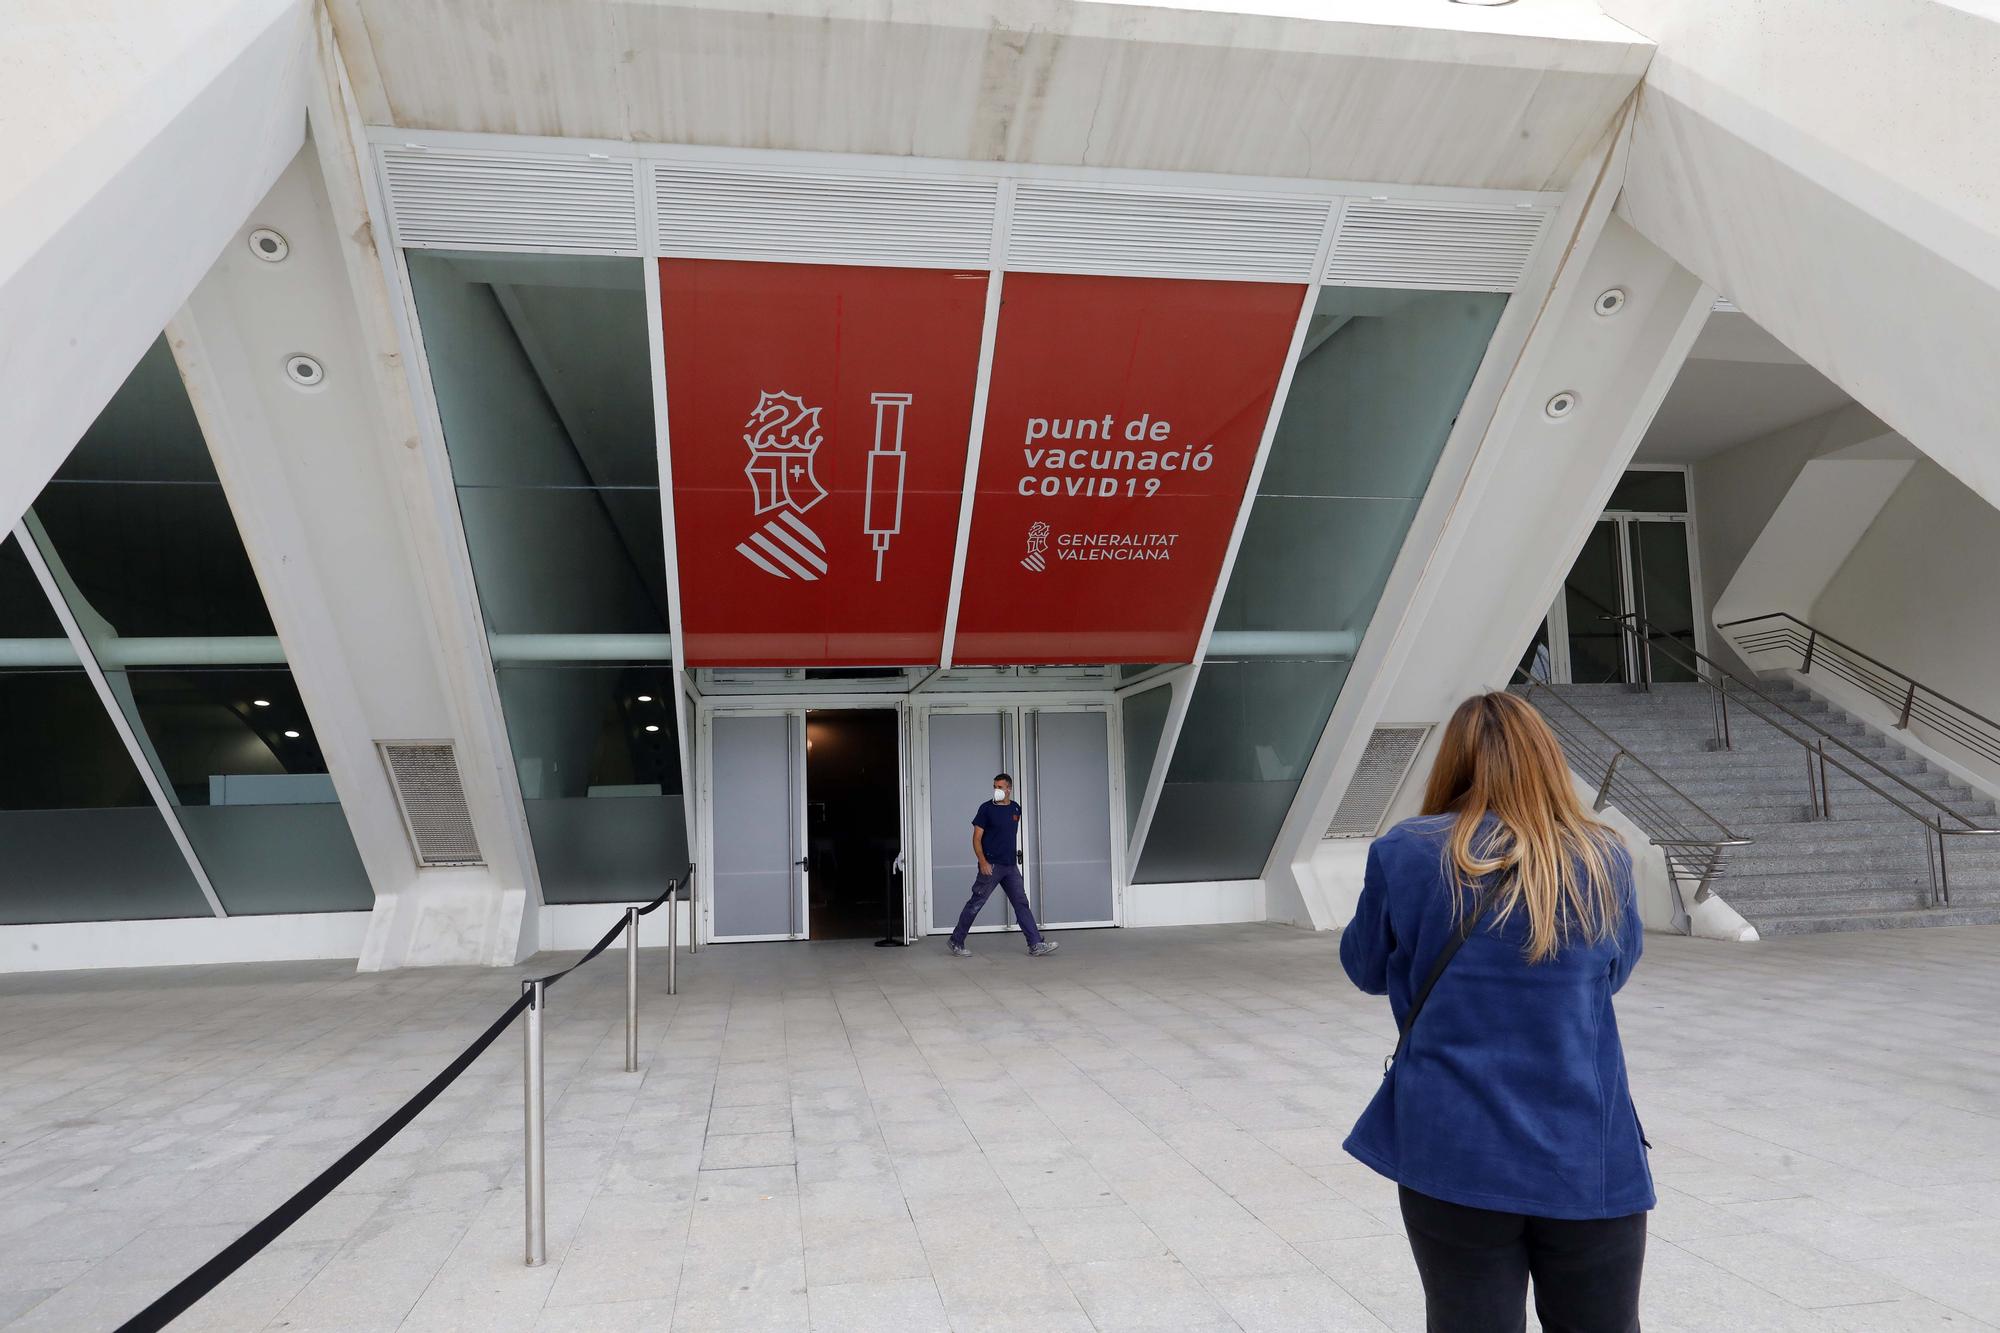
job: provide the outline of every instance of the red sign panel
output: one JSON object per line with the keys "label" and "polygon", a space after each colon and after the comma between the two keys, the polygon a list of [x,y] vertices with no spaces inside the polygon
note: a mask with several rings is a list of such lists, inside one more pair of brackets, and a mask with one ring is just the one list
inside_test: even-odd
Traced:
{"label": "red sign panel", "polygon": [[918,665],[940,660],[979,357],[987,274],[926,270],[665,259],[660,262],[673,495],[686,660],[694,666]]}
{"label": "red sign panel", "polygon": [[1188,661],[1195,650],[1306,292],[1294,285],[1016,273],[1006,275],[953,660],[963,664],[1054,664]]}

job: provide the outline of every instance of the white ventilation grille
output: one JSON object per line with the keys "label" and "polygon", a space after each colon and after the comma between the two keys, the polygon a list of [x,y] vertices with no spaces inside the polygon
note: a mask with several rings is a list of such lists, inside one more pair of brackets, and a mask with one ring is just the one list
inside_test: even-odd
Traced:
{"label": "white ventilation grille", "polygon": [[1550,208],[1459,204],[1434,201],[1355,199],[1348,200],[1324,278],[1329,284],[1467,291],[1512,292],[1518,285],[1552,214]]}
{"label": "white ventilation grille", "polygon": [[1333,201],[1323,198],[1150,191],[1089,186],[1022,182],[1016,187],[1005,262],[1010,270],[1310,283],[1315,259]]}
{"label": "white ventilation grille", "polygon": [[791,172],[663,163],[653,169],[659,253],[666,256],[787,262],[812,262],[940,268],[988,268],[999,188],[997,181],[914,176]]}
{"label": "white ventilation grille", "polygon": [[454,746],[448,741],[379,742],[417,860],[422,866],[463,866],[483,863],[455,760]]}
{"label": "white ventilation grille", "polygon": [[1373,731],[1355,772],[1323,837],[1327,839],[1366,838],[1377,836],[1390,805],[1407,776],[1429,731],[1429,726],[1399,727],[1380,727]]}
{"label": "white ventilation grille", "polygon": [[395,244],[411,248],[445,248],[634,255],[641,252],[636,165],[633,161],[580,156],[500,154],[383,147],[380,158]]}

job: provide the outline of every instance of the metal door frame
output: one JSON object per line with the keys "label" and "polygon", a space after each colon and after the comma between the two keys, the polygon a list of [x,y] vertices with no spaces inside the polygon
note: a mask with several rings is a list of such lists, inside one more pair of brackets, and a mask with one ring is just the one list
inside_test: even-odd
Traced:
{"label": "metal door frame", "polygon": [[[794,758],[794,862],[807,855],[805,740],[806,714],[815,711],[893,711],[897,718],[900,771],[900,801],[905,941],[919,937],[909,932],[915,926],[910,848],[913,831],[911,789],[911,717],[908,697],[899,693],[833,693],[818,690],[796,694],[771,692],[755,695],[700,695],[693,700],[697,722],[696,770],[697,780],[695,823],[699,840],[696,863],[713,867],[713,812],[712,789],[714,748],[713,725],[714,716],[798,715],[799,721],[798,745]],[[702,944],[799,940],[811,938],[808,876],[800,869],[795,890],[800,930],[798,934],[718,937],[714,932],[712,888],[701,898],[693,928]]]}
{"label": "metal door frame", "polygon": [[[934,925],[929,756],[929,717],[938,714],[1008,714],[1014,741],[1016,795],[1027,805],[1033,794],[1023,782],[1028,773],[1025,714],[1029,711],[1099,711],[1106,716],[1107,752],[1108,834],[1111,857],[1114,914],[1112,920],[1101,923],[1065,924],[1062,929],[1121,926],[1127,877],[1126,850],[1120,830],[1124,801],[1122,762],[1122,711],[1112,693],[1066,694],[1052,692],[1025,699],[1019,691],[978,695],[920,696],[911,701],[910,784],[913,811],[910,826],[913,853],[906,886],[914,885],[914,918],[924,935],[949,934],[949,928]],[[1025,857],[1024,884],[1032,903],[1037,903],[1033,855]],[[1011,921],[999,926],[975,926],[975,934],[1019,931]],[[1023,834],[1023,851],[1035,846],[1032,821]]]}

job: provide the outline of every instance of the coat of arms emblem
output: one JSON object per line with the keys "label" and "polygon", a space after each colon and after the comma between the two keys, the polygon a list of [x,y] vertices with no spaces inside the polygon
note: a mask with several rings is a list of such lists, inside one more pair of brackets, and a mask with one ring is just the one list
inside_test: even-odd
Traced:
{"label": "coat of arms emblem", "polygon": [[808,407],[800,396],[791,393],[763,391],[744,426],[743,439],[751,454],[744,471],[751,485],[755,516],[770,515],[736,547],[737,552],[758,568],[777,578],[816,581],[827,573],[826,544],[802,517],[829,494],[814,475],[814,460],[823,442],[819,406]]}

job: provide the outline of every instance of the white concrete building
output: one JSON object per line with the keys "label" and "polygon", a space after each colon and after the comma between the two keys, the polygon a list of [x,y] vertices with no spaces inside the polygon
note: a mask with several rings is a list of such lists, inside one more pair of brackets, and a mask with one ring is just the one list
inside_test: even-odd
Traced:
{"label": "white concrete building", "polygon": [[[1649,919],[1709,937],[1999,919],[1999,678],[1992,666],[2000,281],[1992,16],[1942,0],[1775,4],[1571,0],[1150,6],[1077,0],[852,4],[203,0],[164,9],[87,0],[0,17],[0,520],[0,969],[355,957],[363,969],[515,961],[594,936],[608,904],[645,901],[693,862],[686,926],[702,943],[934,934],[952,924],[968,867],[960,827],[996,769],[1014,772],[1030,807],[1029,890],[1054,928],[1345,921],[1368,837],[1413,807],[1430,737],[1458,698],[1531,674],[1597,797],[1648,839]],[[1654,684],[1643,700],[1563,685]]]}

